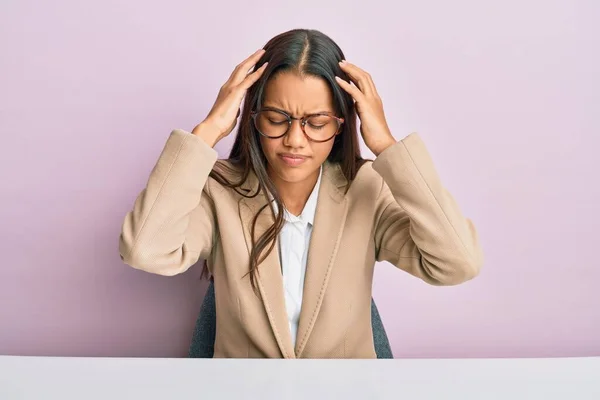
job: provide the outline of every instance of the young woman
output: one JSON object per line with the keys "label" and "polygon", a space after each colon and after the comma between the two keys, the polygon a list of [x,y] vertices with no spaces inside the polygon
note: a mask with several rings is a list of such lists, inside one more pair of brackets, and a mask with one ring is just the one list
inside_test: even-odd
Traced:
{"label": "young woman", "polygon": [[[433,285],[454,285],[476,277],[483,260],[475,229],[442,185],[423,142],[415,132],[398,142],[388,128],[381,100],[370,75],[345,59],[341,49],[327,36],[315,30],[291,30],[270,40],[265,46],[238,65],[221,89],[207,117],[190,132],[178,128],[172,131],[144,189],[125,218],[120,239],[119,251],[125,263],[135,268],[162,275],[181,274],[201,258],[214,280],[217,318],[214,357],[321,358],[375,358],[370,313],[374,262],[384,260]],[[218,160],[213,145],[233,131],[244,98],[239,128],[228,160]],[[356,120],[358,114],[362,139],[377,158],[372,162],[360,156]]]}

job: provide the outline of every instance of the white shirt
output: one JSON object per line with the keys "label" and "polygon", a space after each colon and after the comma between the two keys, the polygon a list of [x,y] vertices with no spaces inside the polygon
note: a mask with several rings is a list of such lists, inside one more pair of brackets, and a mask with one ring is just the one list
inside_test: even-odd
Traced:
{"label": "white shirt", "polygon": [[[280,259],[282,270],[285,301],[292,341],[295,345],[299,319],[302,303],[308,251],[314,220],[322,173],[322,166],[318,179],[299,217],[284,210],[284,224],[279,235],[280,251]],[[278,208],[274,203],[276,214]]]}

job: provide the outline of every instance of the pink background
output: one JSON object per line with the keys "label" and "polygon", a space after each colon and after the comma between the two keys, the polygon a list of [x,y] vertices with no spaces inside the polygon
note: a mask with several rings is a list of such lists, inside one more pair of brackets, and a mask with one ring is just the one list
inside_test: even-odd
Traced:
{"label": "pink background", "polygon": [[[444,182],[479,229],[486,256],[486,264],[478,279],[453,288],[431,287],[384,263],[376,268],[375,296],[397,357],[519,357],[600,355],[600,268],[597,253],[600,243],[600,204],[598,148],[600,144],[600,3],[593,1],[394,1],[344,2],[304,1],[301,6],[270,1],[198,2],[199,1],[62,1],[2,1],[0,5],[0,255],[0,354],[38,355],[185,356],[205,288],[198,265],[179,277],[165,278],[137,271],[121,263],[117,246],[122,219],[134,202],[172,128],[192,129],[206,114],[234,66],[276,34],[294,27],[312,27],[331,35],[344,50],[348,59],[371,73],[383,99],[390,126],[398,140],[414,130],[422,133]],[[232,140],[217,145],[221,156],[226,154]]]}

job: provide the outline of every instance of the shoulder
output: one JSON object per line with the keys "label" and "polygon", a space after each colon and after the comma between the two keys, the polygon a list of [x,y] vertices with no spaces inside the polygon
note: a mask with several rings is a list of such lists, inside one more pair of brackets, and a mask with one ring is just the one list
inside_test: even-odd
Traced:
{"label": "shoulder", "polygon": [[227,159],[217,159],[209,174],[205,187],[206,192],[213,193],[227,188],[227,183],[235,183],[239,181],[241,176],[241,171],[236,165],[236,164]]}
{"label": "shoulder", "polygon": [[373,168],[373,160],[366,160],[359,169],[355,177],[350,184],[347,192],[356,196],[368,196],[375,195],[375,197],[380,193],[384,179]]}
{"label": "shoulder", "polygon": [[257,182],[252,171],[248,170],[238,163],[228,159],[218,159],[214,165],[209,175],[205,188],[210,195],[223,195],[227,196],[238,197],[241,192],[245,193],[251,191],[253,182]]}
{"label": "shoulder", "polygon": [[218,174],[229,180],[238,181],[243,175],[243,169],[240,165],[229,159],[218,159],[212,169],[211,175]]}
{"label": "shoulder", "polygon": [[351,201],[357,200],[371,202],[376,200],[381,191],[383,183],[383,179],[380,174],[375,171],[372,166],[373,160],[364,160],[352,180],[348,181],[345,176],[340,163],[334,163],[328,164],[325,172],[329,177],[334,185],[342,192],[345,197]]}

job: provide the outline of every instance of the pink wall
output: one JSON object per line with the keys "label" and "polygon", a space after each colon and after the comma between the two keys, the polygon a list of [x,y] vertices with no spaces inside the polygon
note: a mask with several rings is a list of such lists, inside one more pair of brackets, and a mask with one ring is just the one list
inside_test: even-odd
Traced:
{"label": "pink wall", "polygon": [[[479,228],[487,260],[479,279],[454,288],[430,287],[388,265],[378,265],[374,291],[397,357],[491,357],[600,355],[600,267],[596,251],[600,244],[600,162],[596,156],[600,142],[600,3],[592,1],[501,1],[490,7],[479,1],[372,1],[358,4],[308,1],[302,7],[274,6],[274,1],[201,3],[197,2],[98,1],[94,3],[64,0],[51,2],[5,1],[0,4],[0,180],[0,354],[51,355],[185,356],[204,289],[197,266],[182,276],[167,278],[139,272],[122,264],[116,247],[122,220],[143,185],[171,129],[190,129],[205,116],[218,90],[236,63],[276,34],[293,27],[314,27],[331,35],[345,51],[348,59],[372,73],[383,99],[391,127],[398,140],[415,129],[424,137],[446,185]],[[229,142],[218,145],[221,156],[227,153]]]}

